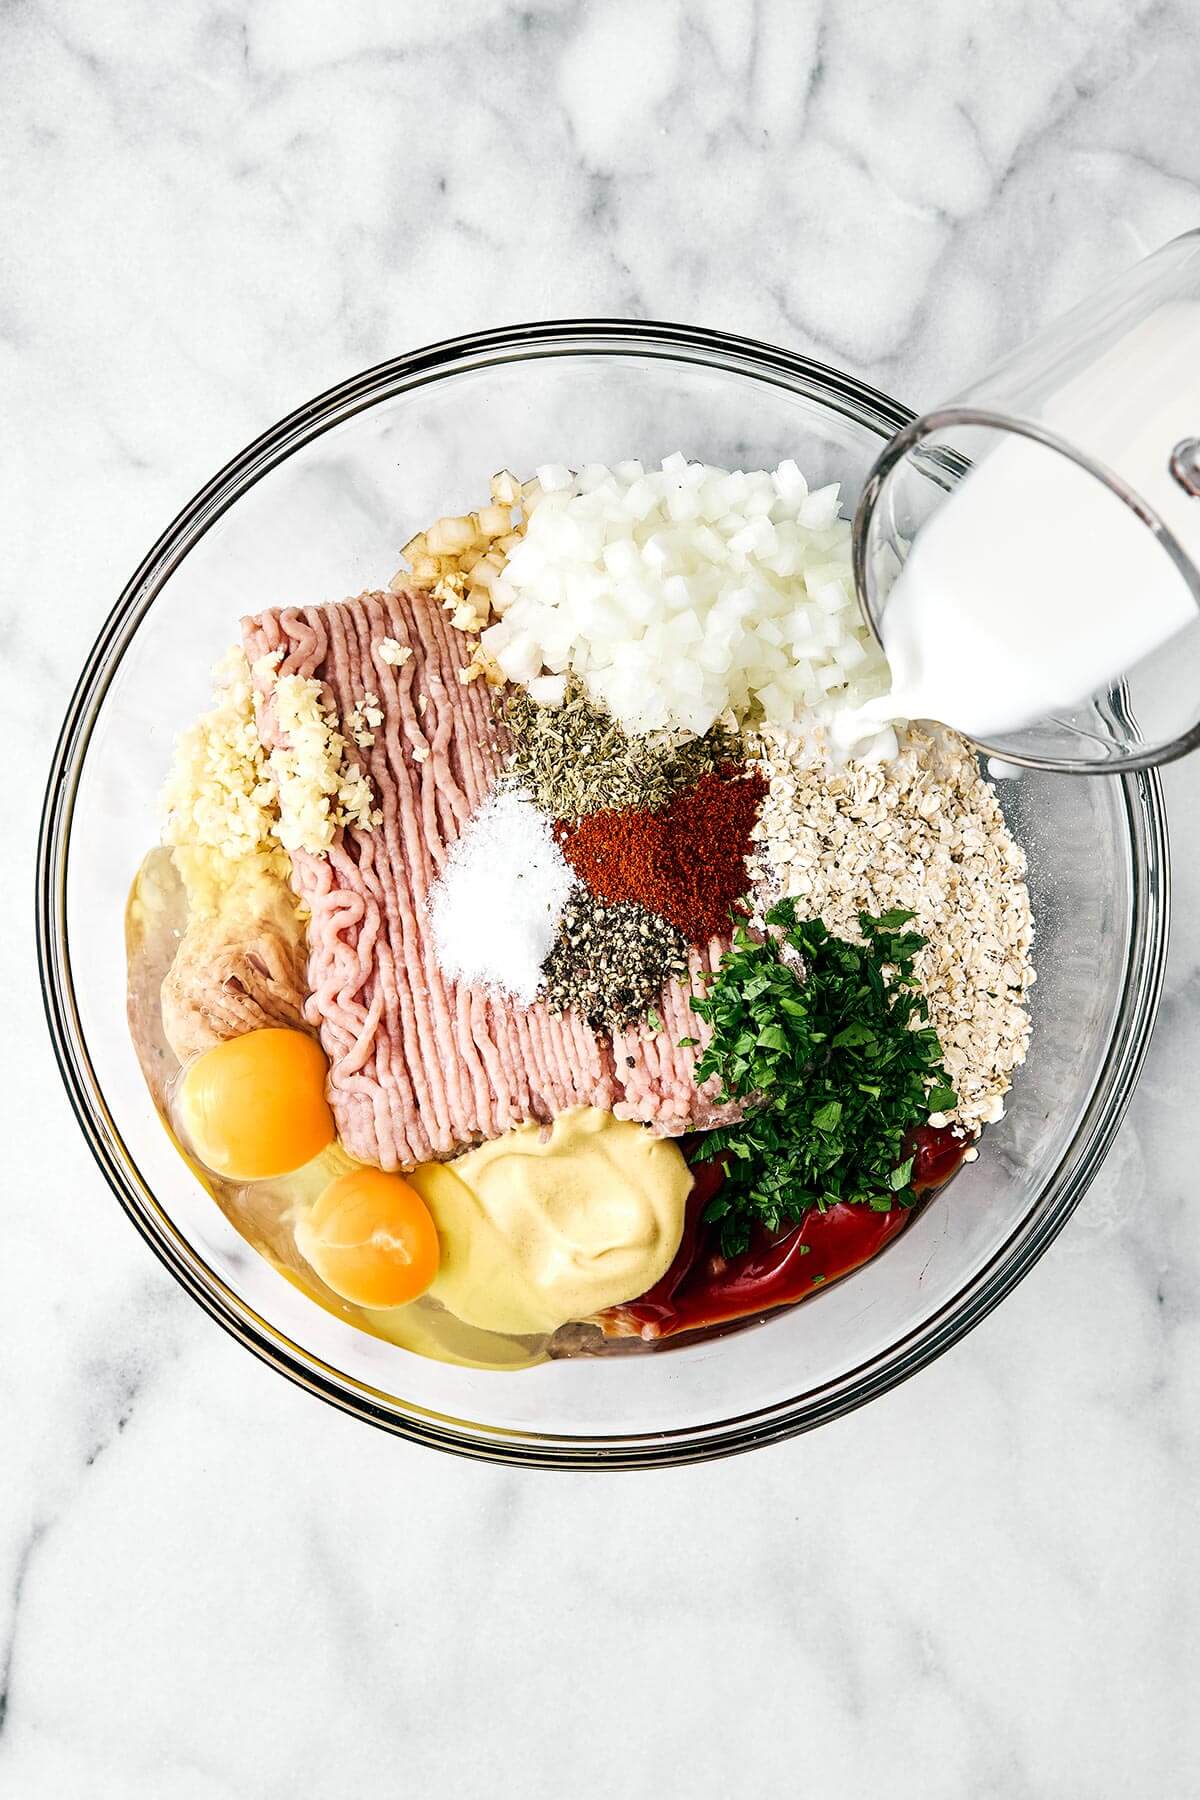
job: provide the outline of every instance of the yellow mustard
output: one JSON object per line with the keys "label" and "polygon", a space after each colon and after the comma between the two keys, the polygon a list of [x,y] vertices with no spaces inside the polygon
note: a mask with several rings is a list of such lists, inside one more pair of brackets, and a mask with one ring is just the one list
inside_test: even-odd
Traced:
{"label": "yellow mustard", "polygon": [[534,1124],[520,1127],[447,1163],[424,1165],[407,1176],[431,1209],[441,1241],[441,1265],[429,1292],[460,1320],[483,1329],[518,1334],[546,1332],[642,1294],[666,1272],[680,1243],[691,1174],[677,1145],[598,1109],[577,1108],[560,1115],[549,1130]]}

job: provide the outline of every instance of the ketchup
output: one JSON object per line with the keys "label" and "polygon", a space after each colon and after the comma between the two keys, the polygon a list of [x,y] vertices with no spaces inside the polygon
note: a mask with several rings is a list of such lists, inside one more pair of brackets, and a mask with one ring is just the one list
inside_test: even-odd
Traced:
{"label": "ketchup", "polygon": [[[656,1339],[747,1317],[794,1302],[865,1263],[905,1226],[912,1210],[901,1206],[880,1213],[864,1205],[837,1204],[826,1211],[810,1210],[798,1224],[774,1233],[754,1226],[749,1249],[728,1259],[719,1252],[717,1231],[703,1222],[703,1211],[724,1180],[726,1170],[720,1160],[693,1164],[694,1184],[688,1200],[681,1243],[670,1269],[647,1293],[600,1316],[606,1334]],[[969,1142],[948,1129],[925,1126],[909,1134],[903,1148],[914,1157],[912,1184],[918,1194],[942,1185],[960,1166]]]}
{"label": "ketchup", "polygon": [[970,1144],[967,1138],[956,1135],[951,1127],[923,1126],[907,1134],[904,1144],[905,1154],[913,1154],[912,1186],[918,1194],[944,1185],[961,1165]]}

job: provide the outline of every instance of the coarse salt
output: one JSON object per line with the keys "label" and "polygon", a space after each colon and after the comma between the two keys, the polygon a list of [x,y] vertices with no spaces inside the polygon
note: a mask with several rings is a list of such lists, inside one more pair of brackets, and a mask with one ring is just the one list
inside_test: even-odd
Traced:
{"label": "coarse salt", "polygon": [[542,980],[542,966],[555,941],[560,917],[576,882],[545,816],[521,790],[493,792],[468,822],[449,855],[442,876],[429,897],[429,915],[439,965],[450,978],[508,995],[524,1004],[534,1003]]}

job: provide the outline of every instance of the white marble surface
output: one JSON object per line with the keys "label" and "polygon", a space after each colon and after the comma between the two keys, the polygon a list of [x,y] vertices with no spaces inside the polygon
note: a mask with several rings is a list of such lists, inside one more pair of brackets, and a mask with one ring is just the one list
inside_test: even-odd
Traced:
{"label": "white marble surface", "polygon": [[50,1],[0,10],[0,135],[5,153],[0,301],[3,668],[17,782],[8,789],[10,928],[3,937],[5,1164],[0,1292],[0,1792],[13,1800],[283,1800],[301,1796],[691,1795],[1185,1797],[1199,1793],[1200,1214],[1196,1207],[1200,832],[1196,764],[1170,774],[1179,903],[1166,1001],[1145,1077],[1112,1156],[1075,1221],[1021,1288],[965,1343],[908,1386],[812,1438],[724,1465],[650,1476],[536,1476],[464,1465],[379,1437],[292,1389],[211,1326],[152,1259],[97,1178],[55,1082],[33,976],[28,894],[46,742],[99,621],[150,538],[210,472],[266,423],[353,369],[435,337],[511,319],[602,311],[703,321],[812,350],[913,402],[928,401],[1135,254],[1200,221],[1200,31],[1187,0],[955,5],[952,0],[575,0],[217,4]]}

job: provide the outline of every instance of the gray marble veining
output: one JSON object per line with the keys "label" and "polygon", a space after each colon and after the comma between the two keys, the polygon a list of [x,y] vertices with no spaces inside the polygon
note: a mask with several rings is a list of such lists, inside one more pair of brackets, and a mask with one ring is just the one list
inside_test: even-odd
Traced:
{"label": "gray marble veining", "polygon": [[9,923],[0,943],[6,1141],[0,1273],[0,1791],[16,1800],[282,1800],[299,1795],[806,1794],[934,1799],[1194,1795],[1200,1788],[1196,1687],[1200,1646],[1200,1228],[1196,1200],[1200,1023],[1200,807],[1195,763],[1169,771],[1178,916],[1162,1019],[1138,1096],[1102,1175],[1064,1236],[998,1313],[917,1381],[812,1438],[725,1465],[648,1477],[542,1478],[456,1464],[376,1436],[287,1386],[214,1329],[149,1257],[96,1176],[54,1077],[33,971],[28,897],[44,756],[84,651],[139,554],[210,472],[276,416],[341,377],[404,347],[513,318],[620,313],[701,321],[808,350],[916,404],[933,401],[1107,274],[1200,218],[1200,30],[1187,0],[955,5],[952,0],[560,0],[161,6],[45,0],[0,11],[0,137],[5,153],[0,303],[5,559],[0,604],[8,731]]}

